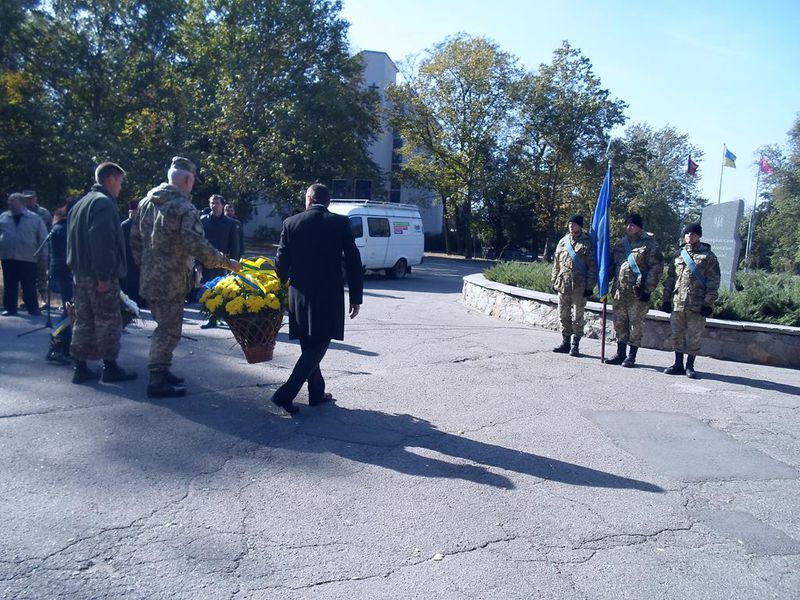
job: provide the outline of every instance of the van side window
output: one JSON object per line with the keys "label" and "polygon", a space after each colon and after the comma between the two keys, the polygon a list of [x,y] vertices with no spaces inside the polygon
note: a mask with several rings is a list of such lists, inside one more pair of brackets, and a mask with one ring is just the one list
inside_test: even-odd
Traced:
{"label": "van side window", "polygon": [[359,238],[363,236],[363,225],[362,220],[360,216],[350,216],[350,226],[353,233],[354,238]]}
{"label": "van side window", "polygon": [[369,237],[390,237],[389,221],[385,218],[379,218],[367,217],[368,225]]}

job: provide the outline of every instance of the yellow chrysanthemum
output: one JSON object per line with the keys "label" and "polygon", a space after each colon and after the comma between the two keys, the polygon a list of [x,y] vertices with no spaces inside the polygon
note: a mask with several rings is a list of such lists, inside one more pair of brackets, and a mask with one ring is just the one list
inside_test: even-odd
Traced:
{"label": "yellow chrysanthemum", "polygon": [[226,303],[225,308],[228,314],[232,315],[236,315],[241,313],[244,309],[245,301],[240,295],[232,300]]}
{"label": "yellow chrysanthemum", "polygon": [[258,312],[267,306],[267,303],[265,299],[257,295],[251,295],[244,301],[248,311],[253,313]]}
{"label": "yellow chrysanthemum", "polygon": [[223,297],[220,295],[214,295],[206,301],[205,307],[208,311],[212,312],[218,309],[221,305],[223,301]]}
{"label": "yellow chrysanthemum", "polygon": [[267,306],[272,309],[276,310],[280,309],[280,301],[278,297],[274,294],[270,293],[271,294],[267,294],[266,301]]}
{"label": "yellow chrysanthemum", "polygon": [[212,296],[214,292],[210,289],[206,289],[202,295],[200,299],[200,303],[203,304]]}

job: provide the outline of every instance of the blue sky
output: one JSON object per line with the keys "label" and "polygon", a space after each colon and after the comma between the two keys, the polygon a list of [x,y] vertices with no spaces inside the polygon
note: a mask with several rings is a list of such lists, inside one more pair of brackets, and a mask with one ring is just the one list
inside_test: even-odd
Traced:
{"label": "blue sky", "polygon": [[701,193],[713,202],[717,202],[723,143],[737,156],[736,169],[724,168],[722,201],[742,198],[751,206],[755,193],[757,149],[766,144],[786,145],[787,134],[800,110],[800,3],[791,0],[666,2],[626,1],[615,2],[508,0],[343,0],[343,17],[350,22],[350,39],[353,50],[385,50],[395,61],[421,52],[455,32],[491,37],[502,49],[517,56],[522,66],[530,71],[551,60],[553,52],[565,38],[591,60],[595,73],[614,97],[627,101],[629,122],[645,122],[659,129],[668,124],[689,135],[691,142],[704,150],[699,172]]}

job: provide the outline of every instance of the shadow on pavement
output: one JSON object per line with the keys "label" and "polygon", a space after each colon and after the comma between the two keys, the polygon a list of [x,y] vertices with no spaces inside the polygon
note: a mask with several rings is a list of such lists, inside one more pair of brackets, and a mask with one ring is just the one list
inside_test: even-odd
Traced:
{"label": "shadow on pavement", "polygon": [[[298,416],[293,419],[278,418],[248,407],[240,399],[227,402],[224,411],[213,411],[203,406],[204,402],[196,400],[161,404],[184,418],[229,435],[264,446],[285,448],[298,453],[333,454],[355,462],[366,463],[414,476],[461,479],[484,485],[512,489],[516,485],[506,475],[490,471],[489,467],[578,486],[636,490],[654,493],[665,492],[662,488],[653,484],[530,453],[478,441],[439,430],[431,422],[406,414],[393,414],[367,410],[341,408],[334,404],[313,408],[303,405]],[[301,435],[311,438],[311,443],[302,443]],[[259,413],[264,420],[260,423],[253,417]],[[433,456],[431,452],[451,459]]]}
{"label": "shadow on pavement", "polygon": [[731,375],[720,374],[698,370],[698,381],[705,380],[712,380],[737,385],[747,386],[771,391],[775,391],[786,394],[796,396],[800,395],[800,387],[779,383],[772,381],[756,379]]}

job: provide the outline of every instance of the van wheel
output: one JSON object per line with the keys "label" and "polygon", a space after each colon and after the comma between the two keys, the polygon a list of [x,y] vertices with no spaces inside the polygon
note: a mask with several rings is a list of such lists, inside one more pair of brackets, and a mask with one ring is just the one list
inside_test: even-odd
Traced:
{"label": "van wheel", "polygon": [[393,267],[386,269],[386,276],[391,279],[402,279],[405,277],[407,268],[407,262],[404,258],[400,258]]}

